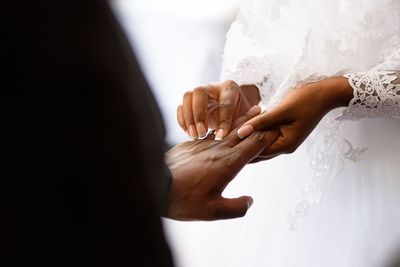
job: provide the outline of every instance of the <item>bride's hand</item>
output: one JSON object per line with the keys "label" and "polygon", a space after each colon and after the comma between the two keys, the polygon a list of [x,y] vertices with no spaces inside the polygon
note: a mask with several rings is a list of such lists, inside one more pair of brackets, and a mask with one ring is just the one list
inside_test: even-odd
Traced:
{"label": "bride's hand", "polygon": [[233,122],[237,118],[243,115],[253,106],[259,103],[260,97],[258,90],[255,86],[238,86],[234,81],[226,81],[222,83],[199,87],[185,93],[183,99],[183,103],[177,108],[177,116],[178,122],[182,129],[194,140],[205,137],[207,133],[208,128],[216,130],[216,140],[222,140],[231,131]]}
{"label": "bride's hand", "polygon": [[244,138],[253,132],[262,130],[277,129],[280,133],[275,142],[260,154],[256,161],[269,159],[278,155],[288,153],[293,153],[311,132],[322,118],[332,109],[342,106],[347,106],[352,97],[352,90],[346,78],[340,77],[335,78],[331,78],[315,83],[310,83],[296,89],[287,95],[278,106],[271,110],[261,114],[245,123],[238,131],[239,138]]}

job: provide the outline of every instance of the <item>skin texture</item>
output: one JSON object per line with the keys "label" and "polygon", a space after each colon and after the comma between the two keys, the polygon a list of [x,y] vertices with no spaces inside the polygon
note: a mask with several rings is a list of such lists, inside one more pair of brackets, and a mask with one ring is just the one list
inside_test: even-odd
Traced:
{"label": "skin texture", "polygon": [[[278,136],[278,131],[259,132],[255,132],[243,141],[237,136],[236,131],[232,131],[223,141],[219,142],[214,140],[214,136],[210,135],[203,140],[186,142],[178,145],[166,153],[165,157],[173,178],[169,209],[167,217],[177,220],[182,220],[186,221],[195,220],[214,220],[235,218],[244,216],[254,200],[248,196],[242,196],[237,198],[229,199],[222,197],[221,194],[229,183],[245,165],[255,158],[258,154],[268,147]],[[234,125],[242,123],[260,112],[260,107],[254,107],[245,115],[237,119]]]}
{"label": "skin texture", "polygon": [[[275,142],[269,146],[256,158],[252,162],[269,159],[281,154],[290,153],[294,152],[298,147],[311,132],[322,118],[332,109],[343,106],[347,106],[353,96],[351,87],[345,77],[336,77],[326,79],[319,82],[306,84],[295,89],[284,98],[281,103],[271,110],[255,117],[244,124],[237,132],[239,138],[245,138],[255,131],[277,131],[279,135]],[[235,110],[247,109],[245,107],[233,106],[230,112],[226,117],[233,117],[237,116]],[[183,113],[190,113],[191,106],[183,105]],[[248,90],[241,90],[241,93],[246,100]],[[193,104],[200,101],[194,96],[191,100]],[[197,113],[207,113],[208,111],[204,108]],[[219,88],[226,86],[225,83],[220,83]],[[235,103],[235,98],[233,98],[228,102]],[[179,117],[179,108],[178,110],[178,119]]]}
{"label": "skin texture", "polygon": [[307,137],[319,122],[330,110],[343,106],[347,106],[353,96],[351,87],[346,78],[338,77],[324,80],[320,82],[307,84],[296,89],[287,95],[277,107],[270,111],[259,115],[247,122],[239,129],[238,134],[241,138],[245,138],[254,131],[267,131],[273,129],[279,131],[279,135],[273,144],[263,151],[255,161],[266,160],[282,154],[293,153]]}
{"label": "skin texture", "polygon": [[216,130],[216,140],[222,140],[231,130],[235,119],[242,116],[253,106],[258,104],[260,100],[260,96],[258,90],[255,86],[238,86],[234,81],[225,81],[223,83],[199,87],[185,93],[183,99],[183,103],[177,108],[177,116],[178,122],[182,129],[194,140],[205,137],[208,128]]}

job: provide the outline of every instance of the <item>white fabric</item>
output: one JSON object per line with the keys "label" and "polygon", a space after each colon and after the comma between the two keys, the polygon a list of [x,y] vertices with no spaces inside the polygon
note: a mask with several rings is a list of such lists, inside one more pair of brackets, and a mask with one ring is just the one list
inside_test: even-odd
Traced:
{"label": "white fabric", "polygon": [[[385,119],[350,121],[337,120],[344,110],[337,109],[329,113],[321,122],[306,141],[295,153],[247,167],[226,191],[227,196],[237,196],[244,193],[254,196],[255,203],[245,218],[237,220],[203,225],[199,224],[188,226],[196,229],[196,233],[190,232],[186,246],[196,248],[199,256],[192,255],[192,262],[185,266],[296,267],[366,267],[385,266],[392,256],[400,251],[400,141],[400,121],[396,119]],[[400,0],[248,0],[243,2],[239,16],[229,31],[225,49],[222,80],[232,79],[242,84],[247,83],[255,84],[261,89],[264,103],[270,108],[279,103],[288,91],[303,83],[337,75],[366,72],[376,76],[381,71],[400,70]],[[354,105],[343,112],[350,115]],[[369,117],[365,112],[356,118]],[[348,76],[353,82],[355,76]]]}
{"label": "white fabric", "polygon": [[365,118],[400,118],[400,77],[395,71],[370,71],[370,72],[346,74],[345,77],[347,77],[349,82],[353,89],[354,98],[349,102],[349,108],[345,110],[341,119],[350,119],[355,120]]}

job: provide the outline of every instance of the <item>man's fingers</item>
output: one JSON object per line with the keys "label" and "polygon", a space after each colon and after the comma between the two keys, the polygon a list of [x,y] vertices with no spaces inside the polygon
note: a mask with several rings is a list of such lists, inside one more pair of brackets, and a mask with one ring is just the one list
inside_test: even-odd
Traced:
{"label": "man's fingers", "polygon": [[219,101],[219,113],[217,130],[216,135],[216,140],[220,141],[229,133],[231,129],[236,106],[238,102],[239,98],[239,86],[235,82],[229,81],[225,83],[227,85],[223,84],[224,87],[219,96],[218,103]]}
{"label": "man's fingers", "polygon": [[260,114],[261,110],[261,107],[257,105],[249,109],[247,113],[244,115],[235,119],[233,123],[233,127],[235,128],[249,120],[256,116]]}
{"label": "man's fingers", "polygon": [[200,138],[204,138],[206,136],[208,127],[207,122],[208,99],[208,95],[204,87],[200,87],[198,88],[197,88],[193,91],[192,100],[193,115],[196,128],[198,134]]}
{"label": "man's fingers", "polygon": [[[221,188],[225,188],[228,184],[243,167],[254,159],[277,139],[279,135],[279,130],[269,130],[271,131],[255,132],[245,139],[240,141],[240,139],[235,135],[238,143],[230,148],[229,152],[224,155],[225,165],[230,168],[231,173],[224,178],[220,180],[220,184]],[[228,140],[233,143],[231,136],[228,136],[224,142],[227,144]]]}
{"label": "man's fingers", "polygon": [[238,136],[237,131],[237,126],[251,119],[260,114],[261,110],[262,109],[258,106],[253,106],[246,114],[236,119],[234,123],[236,129],[232,131],[228,134],[224,140],[225,144],[231,147],[233,147],[238,144],[241,140]]}
{"label": "man's fingers", "polygon": [[[265,158],[270,158],[281,155],[282,154],[289,154],[295,152],[295,151],[300,144],[301,143],[296,143],[292,141],[292,139],[285,138],[281,135],[274,143],[269,146],[259,155]],[[294,140],[299,140],[296,138],[294,138]]]}
{"label": "man's fingers", "polygon": [[253,202],[252,198],[248,196],[242,196],[242,197],[230,199],[222,198],[212,207],[213,211],[214,218],[215,220],[220,219],[231,219],[246,216],[244,215],[248,212],[247,211],[251,206]]}
{"label": "man's fingers", "polygon": [[257,163],[262,161],[266,161],[271,159],[275,157],[269,157],[257,156],[257,157],[250,161],[249,164],[252,164]]}
{"label": "man's fingers", "polygon": [[251,161],[256,157],[263,151],[272,144],[276,141],[280,134],[278,130],[268,130],[270,131],[256,132],[254,133],[234,147],[233,148],[233,153],[237,154],[237,165],[240,166],[244,165]]}
{"label": "man's fingers", "polygon": [[197,130],[195,126],[195,123],[193,115],[192,105],[192,101],[193,93],[191,92],[187,92],[184,94],[183,101],[183,112],[184,118],[190,137],[195,140],[198,139],[198,134]]}

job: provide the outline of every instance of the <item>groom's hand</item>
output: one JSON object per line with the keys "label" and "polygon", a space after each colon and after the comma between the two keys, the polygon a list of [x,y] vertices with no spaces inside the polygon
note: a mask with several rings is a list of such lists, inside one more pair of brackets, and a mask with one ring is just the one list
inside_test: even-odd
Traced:
{"label": "groom's hand", "polygon": [[[222,142],[215,142],[213,136],[203,140],[186,142],[178,145],[166,153],[166,161],[171,171],[173,178],[172,189],[170,195],[170,201],[167,217],[178,220],[213,220],[234,218],[244,216],[254,200],[248,196],[243,196],[231,199],[224,198],[221,194],[229,183],[245,165],[256,157],[259,153],[267,148],[278,136],[278,131],[260,132],[255,132],[242,141],[237,137],[236,131],[232,131]],[[235,122],[245,121],[247,119],[243,117]]]}

